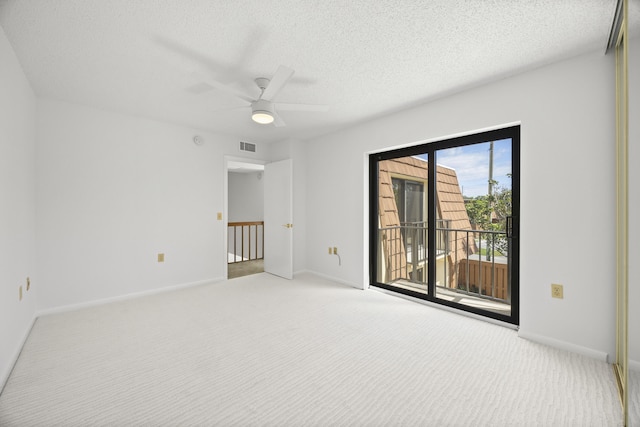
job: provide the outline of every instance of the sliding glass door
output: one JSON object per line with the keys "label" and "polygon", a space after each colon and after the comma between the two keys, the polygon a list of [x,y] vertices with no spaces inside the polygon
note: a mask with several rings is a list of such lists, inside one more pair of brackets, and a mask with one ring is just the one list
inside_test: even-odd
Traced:
{"label": "sliding glass door", "polygon": [[427,214],[430,210],[425,191],[427,187],[427,158],[406,156],[382,160],[377,163],[377,179],[379,210],[377,238],[379,243],[377,252],[381,261],[377,263],[379,270],[378,279],[384,284],[426,294],[428,244],[427,225]]}
{"label": "sliding glass door", "polygon": [[371,229],[371,284],[401,293],[512,323],[518,324],[518,218],[519,196],[519,127],[516,126],[372,155],[370,159],[371,186],[370,197]]}

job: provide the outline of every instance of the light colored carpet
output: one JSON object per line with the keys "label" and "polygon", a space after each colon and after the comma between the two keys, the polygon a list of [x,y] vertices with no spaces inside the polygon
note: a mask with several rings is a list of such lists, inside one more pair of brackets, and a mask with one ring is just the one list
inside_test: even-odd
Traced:
{"label": "light colored carpet", "polygon": [[418,304],[372,290],[361,291],[306,274],[289,281],[263,273],[218,283],[39,318],[0,399],[0,426],[190,426],[194,425],[259,426],[349,425],[354,426],[620,426],[621,414],[612,368],[605,363],[523,340],[512,330]]}
{"label": "light colored carpet", "polygon": [[629,413],[629,420],[628,427],[640,427],[640,371],[633,371],[629,370],[629,395],[628,399]]}

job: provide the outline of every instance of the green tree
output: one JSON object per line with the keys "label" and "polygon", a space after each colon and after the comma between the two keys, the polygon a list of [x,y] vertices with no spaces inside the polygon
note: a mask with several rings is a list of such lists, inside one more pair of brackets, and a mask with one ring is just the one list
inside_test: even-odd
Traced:
{"label": "green tree", "polygon": [[475,225],[475,228],[479,230],[483,230],[488,228],[490,221],[490,217],[491,209],[489,203],[489,196],[477,196],[477,197],[467,200],[465,205],[469,219],[472,225]]}
{"label": "green tree", "polygon": [[[497,231],[504,232],[506,229],[506,218],[512,214],[512,193],[511,189],[499,185],[498,181],[493,181],[493,193],[491,196],[487,195],[479,196],[467,200],[465,204],[468,216],[471,223],[479,231]],[[484,240],[491,246],[487,251],[487,259],[489,260],[493,252],[496,251],[506,254],[508,248],[506,236],[502,234],[484,233],[480,233],[480,238]]]}

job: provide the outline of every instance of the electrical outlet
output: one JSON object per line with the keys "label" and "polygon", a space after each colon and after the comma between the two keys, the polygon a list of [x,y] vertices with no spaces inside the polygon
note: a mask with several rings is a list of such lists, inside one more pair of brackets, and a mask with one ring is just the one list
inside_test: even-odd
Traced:
{"label": "electrical outlet", "polygon": [[563,299],[563,285],[559,284],[551,284],[551,289],[552,297],[555,298]]}
{"label": "electrical outlet", "polygon": [[338,254],[338,249],[337,247],[333,247],[333,254],[336,255]]}
{"label": "electrical outlet", "polygon": [[30,279],[28,276],[26,279],[26,290],[29,291],[30,289]]}
{"label": "electrical outlet", "polygon": [[157,261],[160,263],[164,262],[165,260],[165,254],[163,253],[158,253],[157,257]]}

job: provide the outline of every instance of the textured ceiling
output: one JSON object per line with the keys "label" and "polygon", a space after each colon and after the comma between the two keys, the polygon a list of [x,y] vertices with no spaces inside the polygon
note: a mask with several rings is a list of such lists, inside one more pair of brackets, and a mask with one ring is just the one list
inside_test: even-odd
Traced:
{"label": "textured ceiling", "polygon": [[[427,101],[436,97],[596,48],[604,53],[614,13],[616,0],[256,0],[0,0],[0,22],[37,95],[171,122],[232,135],[254,142],[268,142],[289,138],[308,138]],[[252,123],[248,109],[233,109],[244,103],[220,90],[203,87],[193,73],[200,73],[257,96],[259,92],[252,78],[271,77],[280,64],[293,68],[296,73],[276,98],[278,102],[328,104],[331,109],[325,113],[281,111],[287,126],[282,128]]]}

